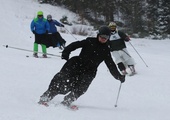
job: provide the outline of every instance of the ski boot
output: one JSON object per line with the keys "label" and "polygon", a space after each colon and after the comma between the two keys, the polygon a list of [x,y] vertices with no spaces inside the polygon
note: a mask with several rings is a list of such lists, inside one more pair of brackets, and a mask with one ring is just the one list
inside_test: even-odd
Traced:
{"label": "ski boot", "polygon": [[134,66],[135,65],[130,65],[128,66],[131,72],[131,75],[137,74],[136,73]]}
{"label": "ski boot", "polygon": [[59,49],[62,50],[63,50],[62,46],[59,46]]}
{"label": "ski boot", "polygon": [[47,55],[45,54],[42,55],[43,58],[47,58]]}
{"label": "ski boot", "polygon": [[121,71],[122,75],[124,75],[129,74],[125,71],[127,70],[123,70]]}
{"label": "ski boot", "polygon": [[37,53],[33,53],[33,57],[38,58],[38,54]]}
{"label": "ski boot", "polygon": [[38,104],[43,105],[47,107],[49,106],[47,102],[40,100],[38,103]]}
{"label": "ski boot", "polygon": [[62,44],[63,50],[65,47],[65,43]]}
{"label": "ski boot", "polygon": [[67,107],[69,109],[74,110],[78,110],[78,107],[75,105],[71,105],[72,102],[70,100],[70,102],[65,100],[61,102],[62,105]]}

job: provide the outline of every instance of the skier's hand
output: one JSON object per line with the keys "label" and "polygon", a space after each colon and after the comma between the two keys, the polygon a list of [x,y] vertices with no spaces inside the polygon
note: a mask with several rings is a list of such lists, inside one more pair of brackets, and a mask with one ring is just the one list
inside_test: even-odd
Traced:
{"label": "skier's hand", "polygon": [[122,74],[118,75],[117,79],[121,81],[121,83],[125,82],[125,75],[120,75]]}
{"label": "skier's hand", "polygon": [[64,25],[62,24],[59,26],[64,27]]}
{"label": "skier's hand", "polygon": [[32,34],[36,34],[35,30],[31,31],[34,33]]}
{"label": "skier's hand", "polygon": [[126,42],[130,41],[130,37],[128,35],[125,39]]}
{"label": "skier's hand", "polygon": [[69,59],[69,54],[64,52],[63,51],[61,58],[67,60]]}
{"label": "skier's hand", "polygon": [[46,34],[48,34],[48,30],[46,30]]}

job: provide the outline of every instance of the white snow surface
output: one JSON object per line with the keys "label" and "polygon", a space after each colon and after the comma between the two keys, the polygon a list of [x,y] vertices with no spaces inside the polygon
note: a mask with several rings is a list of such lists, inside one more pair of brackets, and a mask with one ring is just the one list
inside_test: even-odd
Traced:
{"label": "white snow surface", "polygon": [[[122,85],[117,105],[117,107],[114,107],[119,89],[120,82],[114,79],[108,70],[105,64],[103,63],[99,66],[97,75],[90,86],[87,92],[74,102],[75,105],[79,106],[79,111],[72,111],[60,106],[55,106],[55,104],[59,104],[63,99],[63,95],[56,96],[51,102],[50,106],[48,107],[41,106],[37,104],[42,93],[46,91],[52,78],[61,68],[65,62],[60,57],[50,56],[51,57],[46,59],[40,58],[33,58],[31,52],[22,51],[4,47],[3,45],[7,45],[32,50],[33,48],[34,36],[30,30],[30,24],[32,20],[36,15],[37,11],[42,10],[46,16],[48,14],[52,14],[53,18],[59,20],[65,13],[71,20],[75,19],[75,14],[67,10],[60,7],[56,7],[46,4],[39,4],[34,0],[1,0],[0,9],[1,18],[0,21],[0,56],[0,74],[1,78],[0,83],[0,120],[170,120],[169,110],[170,112],[170,81],[169,77],[170,67],[170,40],[131,39],[132,44],[144,60],[148,66],[146,66],[134,49],[131,44],[127,43],[128,50],[135,60],[136,62],[136,68],[137,74],[134,76],[126,76],[126,81]],[[67,34],[61,33],[62,37],[67,41],[67,45],[76,40],[71,34]],[[52,54],[60,55],[61,50],[57,48],[48,48],[47,51]],[[74,35],[79,40],[85,39],[87,37]],[[79,54],[79,50],[75,50],[70,56]],[[41,53],[41,48],[39,45],[39,50]]]}

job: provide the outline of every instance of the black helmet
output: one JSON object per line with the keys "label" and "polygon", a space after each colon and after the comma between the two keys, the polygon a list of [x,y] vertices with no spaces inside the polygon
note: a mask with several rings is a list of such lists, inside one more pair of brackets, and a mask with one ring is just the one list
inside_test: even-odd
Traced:
{"label": "black helmet", "polygon": [[101,26],[99,29],[99,33],[97,34],[102,35],[110,35],[111,33],[111,29],[110,31],[109,27],[105,26]]}
{"label": "black helmet", "polygon": [[50,15],[47,15],[47,20],[51,20],[52,19],[52,15],[48,14]]}

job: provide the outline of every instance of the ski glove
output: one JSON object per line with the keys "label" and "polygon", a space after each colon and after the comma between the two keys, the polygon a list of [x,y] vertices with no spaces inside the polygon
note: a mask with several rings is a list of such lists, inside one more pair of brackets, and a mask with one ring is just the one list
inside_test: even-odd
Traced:
{"label": "ski glove", "polygon": [[48,34],[48,30],[46,30],[46,34]]}
{"label": "ski glove", "polygon": [[31,31],[34,33],[32,34],[36,34],[35,30]]}
{"label": "ski glove", "polygon": [[64,27],[64,25],[62,24],[59,26]]}
{"label": "ski glove", "polygon": [[128,35],[125,39],[126,42],[130,41],[130,37]]}
{"label": "ski glove", "polygon": [[67,60],[69,59],[69,54],[64,52],[63,51],[61,58]]}
{"label": "ski glove", "polygon": [[121,83],[125,82],[125,75],[118,75],[117,79],[121,81]]}

